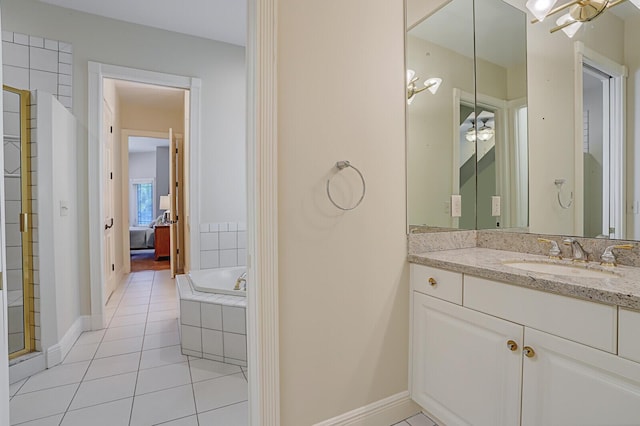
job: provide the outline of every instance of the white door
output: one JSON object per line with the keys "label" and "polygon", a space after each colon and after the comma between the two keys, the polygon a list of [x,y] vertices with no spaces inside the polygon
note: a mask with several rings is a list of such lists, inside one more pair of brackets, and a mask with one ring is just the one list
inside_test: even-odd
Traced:
{"label": "white door", "polygon": [[174,278],[177,272],[178,264],[177,224],[177,218],[176,201],[178,185],[177,181],[176,164],[176,140],[172,130],[170,127],[169,132],[170,149],[169,156],[169,184],[170,206],[170,261],[171,277]]}
{"label": "white door", "polygon": [[640,364],[632,362],[614,355],[541,332],[527,328],[525,332],[525,344],[535,352],[531,358],[524,357],[522,419],[522,426],[544,426],[635,425],[640,424]]}
{"label": "white door", "polygon": [[103,148],[103,210],[104,232],[104,276],[103,301],[107,302],[116,285],[115,260],[114,201],[113,168],[114,161],[113,136],[113,123],[112,112],[105,100],[103,111],[103,139],[104,143]]}
{"label": "white door", "polygon": [[[9,425],[9,387],[8,364],[8,332],[5,312],[6,314],[6,293],[4,290],[0,290],[0,374],[0,425]],[[0,273],[0,287],[5,288],[6,282]]]}
{"label": "white door", "polygon": [[[413,317],[412,390],[412,399],[447,425],[499,425],[512,426],[520,423],[520,399],[522,363],[521,354],[521,344],[523,340],[523,330],[522,326],[452,304],[414,291]],[[508,348],[508,341],[513,341],[517,347]]]}

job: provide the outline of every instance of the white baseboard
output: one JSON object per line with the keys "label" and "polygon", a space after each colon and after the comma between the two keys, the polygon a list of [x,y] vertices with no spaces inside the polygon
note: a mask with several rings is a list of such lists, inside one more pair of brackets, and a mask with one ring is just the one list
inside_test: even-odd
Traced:
{"label": "white baseboard", "polygon": [[64,358],[71,349],[75,342],[82,332],[87,331],[91,329],[91,320],[90,316],[79,316],[76,320],[63,336],[58,343],[46,349],[46,364],[47,368],[50,368],[61,363]]}
{"label": "white baseboard", "polygon": [[410,398],[408,390],[399,393],[343,414],[316,424],[313,426],[357,426],[355,425],[367,426],[382,425],[387,426],[392,423],[400,421],[420,411],[416,404]]}

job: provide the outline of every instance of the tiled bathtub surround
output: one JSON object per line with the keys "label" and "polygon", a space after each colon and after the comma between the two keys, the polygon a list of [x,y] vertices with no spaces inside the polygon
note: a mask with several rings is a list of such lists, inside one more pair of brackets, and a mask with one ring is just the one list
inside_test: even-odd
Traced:
{"label": "tiled bathtub surround", "polygon": [[72,110],[72,45],[68,43],[6,31],[2,31],[3,84],[20,89],[37,90],[42,90],[53,95],[68,109]]}
{"label": "tiled bathtub surround", "polygon": [[223,223],[205,223],[200,225],[200,269],[210,269],[226,267],[241,266],[246,265],[246,224],[237,222],[227,222]]}
{"label": "tiled bathtub surround", "polygon": [[180,337],[183,354],[243,366],[247,366],[246,321],[246,298],[242,297],[199,292],[192,289],[189,279],[186,275],[177,275],[176,280],[180,302]]}
{"label": "tiled bathtub surround", "polygon": [[[549,250],[548,244],[539,242],[537,238],[544,238],[554,240],[558,242],[564,258],[571,259],[571,248],[562,244],[562,240],[568,235],[555,235],[524,233],[518,233],[488,230],[470,231],[457,231],[443,232],[437,228],[413,227],[409,235],[409,255],[435,251],[459,249],[475,247],[542,255],[547,255]],[[635,247],[631,250],[616,250],[616,257],[619,265],[640,266],[640,242],[634,241],[574,237],[589,254],[588,260],[598,262],[606,247],[615,244],[630,244]],[[431,229],[438,230],[432,233]]]}

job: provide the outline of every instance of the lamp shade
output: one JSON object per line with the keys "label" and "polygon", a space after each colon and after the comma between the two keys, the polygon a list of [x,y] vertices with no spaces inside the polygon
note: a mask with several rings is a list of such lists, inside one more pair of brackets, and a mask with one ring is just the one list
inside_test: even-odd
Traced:
{"label": "lamp shade", "polygon": [[159,210],[169,210],[170,208],[170,200],[169,195],[164,195],[166,196],[160,196]]}

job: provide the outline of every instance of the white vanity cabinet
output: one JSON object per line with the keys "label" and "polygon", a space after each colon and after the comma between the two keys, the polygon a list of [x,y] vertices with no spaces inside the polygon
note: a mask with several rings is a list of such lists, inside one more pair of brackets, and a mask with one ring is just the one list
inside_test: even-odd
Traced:
{"label": "white vanity cabinet", "polygon": [[[413,264],[412,268],[411,381],[411,395],[416,402],[445,425],[521,425],[525,426],[554,425],[640,425],[640,364],[617,355],[618,307],[591,302],[459,274],[463,297],[461,304],[422,292],[415,284],[424,281],[424,274],[438,270]],[[583,329],[592,325],[594,337]],[[414,279],[415,271],[421,271],[419,280]]]}

